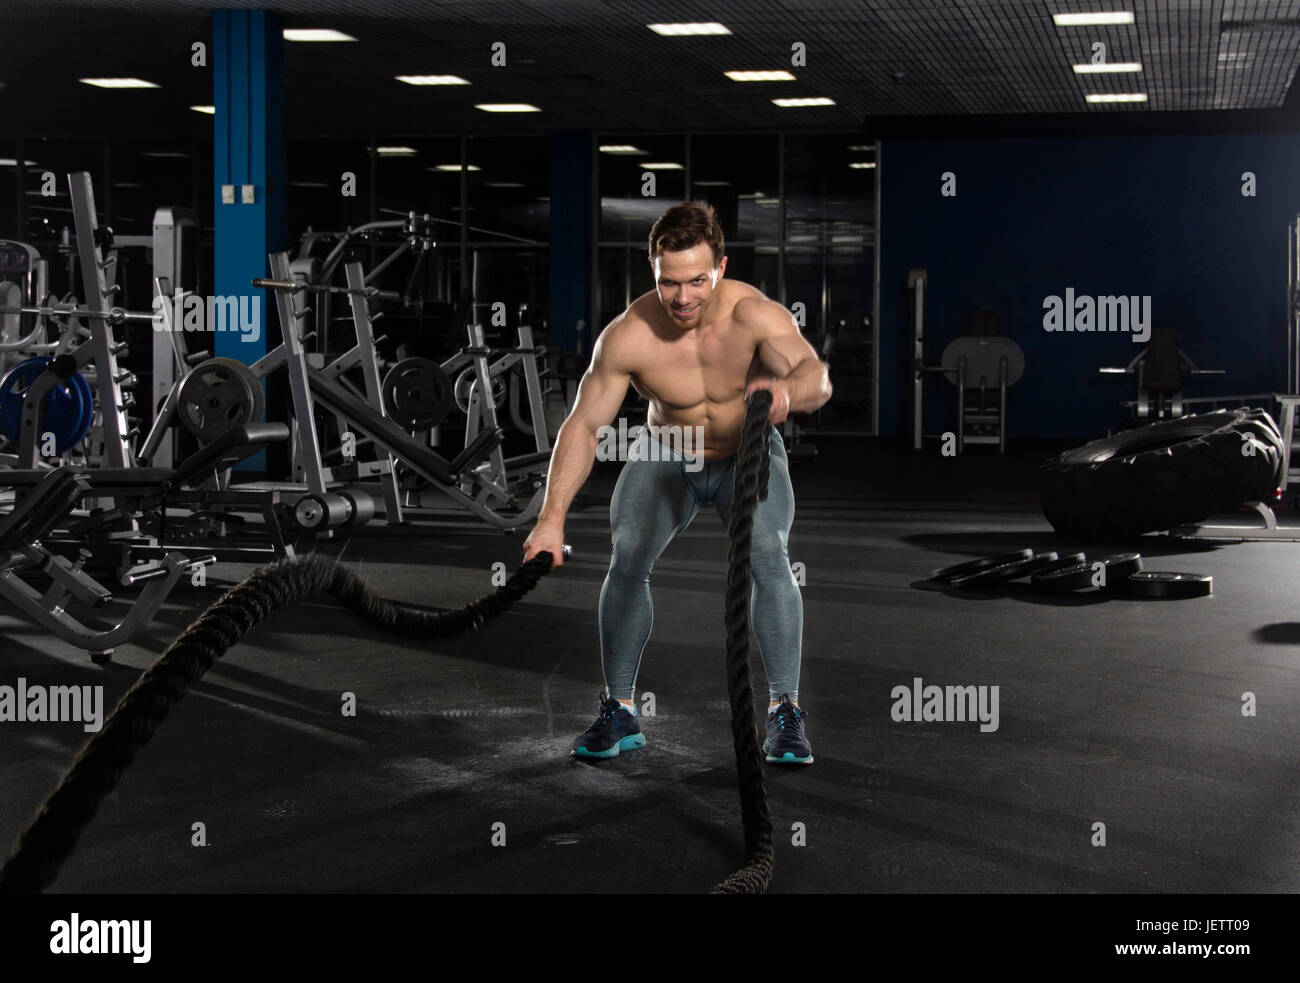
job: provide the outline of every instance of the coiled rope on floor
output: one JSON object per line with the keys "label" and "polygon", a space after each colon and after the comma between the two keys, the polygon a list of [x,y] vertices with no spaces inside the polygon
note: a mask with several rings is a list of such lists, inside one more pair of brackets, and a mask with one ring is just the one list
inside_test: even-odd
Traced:
{"label": "coiled rope on floor", "polygon": [[756,389],[750,396],[734,471],[732,501],[728,532],[729,546],[725,620],[727,640],[726,670],[746,849],[746,863],[714,888],[713,894],[756,894],[765,892],[771,880],[774,864],[773,832],[763,773],[764,761],[759,741],[750,670],[750,603],[752,588],[752,567],[751,562],[753,515],[759,501],[766,500],[770,468],[768,415],[771,403],[771,392]]}
{"label": "coiled rope on floor", "polygon": [[[69,771],[18,839],[0,874],[0,892],[39,892],[52,883],[84,830],[140,750],[148,743],[171,709],[240,638],[276,610],[323,593],[337,598],[361,617],[398,636],[424,641],[453,636],[491,621],[534,588],[551,567],[552,555],[544,551],[525,563],[500,588],[459,609],[435,613],[405,610],[379,597],[352,570],[335,561],[313,555],[281,561],[258,570],[217,600],[166,649],[120,700],[98,734],[83,746]],[[774,863],[772,826],[765,789],[750,670],[750,600],[753,513],[758,501],[766,498],[769,467],[767,417],[771,394],[761,389],[751,396],[734,471],[726,603],[727,675],[746,847],[746,863],[714,888],[714,893],[763,893],[770,882]]]}

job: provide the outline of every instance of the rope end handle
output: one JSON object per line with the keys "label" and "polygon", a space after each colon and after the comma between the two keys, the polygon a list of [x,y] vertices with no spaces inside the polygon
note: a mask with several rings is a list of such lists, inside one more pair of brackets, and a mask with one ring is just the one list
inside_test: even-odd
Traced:
{"label": "rope end handle", "polygon": [[[542,557],[546,557],[547,563],[543,572],[548,572],[553,569],[555,557],[548,551],[542,551],[535,555],[529,563],[539,561]],[[564,561],[568,561],[571,557],[573,553],[573,547],[567,543],[562,546],[562,555]]]}

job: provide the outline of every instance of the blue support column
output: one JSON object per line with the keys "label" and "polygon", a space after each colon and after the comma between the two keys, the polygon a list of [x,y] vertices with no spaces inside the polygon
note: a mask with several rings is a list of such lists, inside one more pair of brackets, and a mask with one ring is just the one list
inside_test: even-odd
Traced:
{"label": "blue support column", "polygon": [[[213,77],[214,131],[214,208],[215,222],[214,295],[247,298],[260,317],[260,331],[221,332],[213,335],[213,354],[251,364],[268,351],[268,334],[278,341],[279,325],[275,322],[275,307],[251,283],[252,278],[266,275],[269,253],[284,249],[286,234],[286,179],[283,82],[284,73],[282,19],[277,13],[254,10],[214,10],[211,60]],[[265,454],[261,451],[246,463],[247,470],[265,470]],[[235,204],[223,203],[223,187],[234,186]],[[254,203],[244,203],[243,188],[252,185]]]}
{"label": "blue support column", "polygon": [[550,139],[550,347],[563,351],[576,351],[578,342],[577,323],[582,319],[587,325],[585,351],[588,356],[599,328],[593,324],[593,313],[590,309],[592,240],[591,205],[593,198],[591,158],[591,137],[589,131],[552,131]]}
{"label": "blue support column", "polygon": [[[258,296],[264,328],[255,342],[249,333],[222,333],[214,338],[215,354],[250,363],[266,353],[266,317],[274,317],[273,306],[266,305],[263,293],[250,287],[251,278],[266,275],[268,253],[285,248],[285,165],[282,20],[278,14],[262,11],[213,11],[214,178],[215,250],[214,291],[219,296]],[[222,187],[234,185],[236,204],[223,204]],[[254,188],[254,203],[243,204],[242,189],[249,184]]]}

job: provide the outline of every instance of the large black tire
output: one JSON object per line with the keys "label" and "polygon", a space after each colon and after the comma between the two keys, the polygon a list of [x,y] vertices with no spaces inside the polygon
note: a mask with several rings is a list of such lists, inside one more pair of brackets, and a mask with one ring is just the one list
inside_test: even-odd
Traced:
{"label": "large black tire", "polygon": [[1217,512],[1232,511],[1244,503],[1268,498],[1276,493],[1281,475],[1282,439],[1274,420],[1261,409],[1235,409],[1212,412],[1159,422],[1085,444],[1044,463],[1041,468],[1040,499],[1043,512],[1059,535],[1074,540],[1123,539],[1149,532],[1200,521]]}

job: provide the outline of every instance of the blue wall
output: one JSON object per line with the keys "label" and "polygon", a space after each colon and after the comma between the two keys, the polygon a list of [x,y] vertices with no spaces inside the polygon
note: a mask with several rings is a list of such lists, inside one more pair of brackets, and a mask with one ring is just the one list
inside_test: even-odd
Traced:
{"label": "blue wall", "polygon": [[[1098,366],[1127,364],[1141,348],[1125,334],[1047,333],[1043,326],[1044,299],[1073,287],[1077,295],[1151,295],[1152,324],[1177,326],[1180,345],[1201,368],[1226,368],[1227,377],[1191,379],[1185,396],[1281,391],[1286,383],[1286,225],[1300,210],[1300,134],[930,141],[885,140],[881,156],[881,350],[880,433],[909,435],[910,391],[906,275],[914,267],[928,269],[927,364],[936,364],[946,342],[967,331],[974,310],[996,311],[1002,332],[1017,341],[1027,354],[1025,378],[1010,391],[1010,436],[1096,437],[1126,415],[1115,404],[1134,395],[1129,377],[1101,377]],[[955,388],[933,375],[927,381],[927,433],[955,427]],[[941,197],[941,173],[956,173],[956,198]],[[1256,197],[1243,197],[1241,174],[1256,174]]]}

